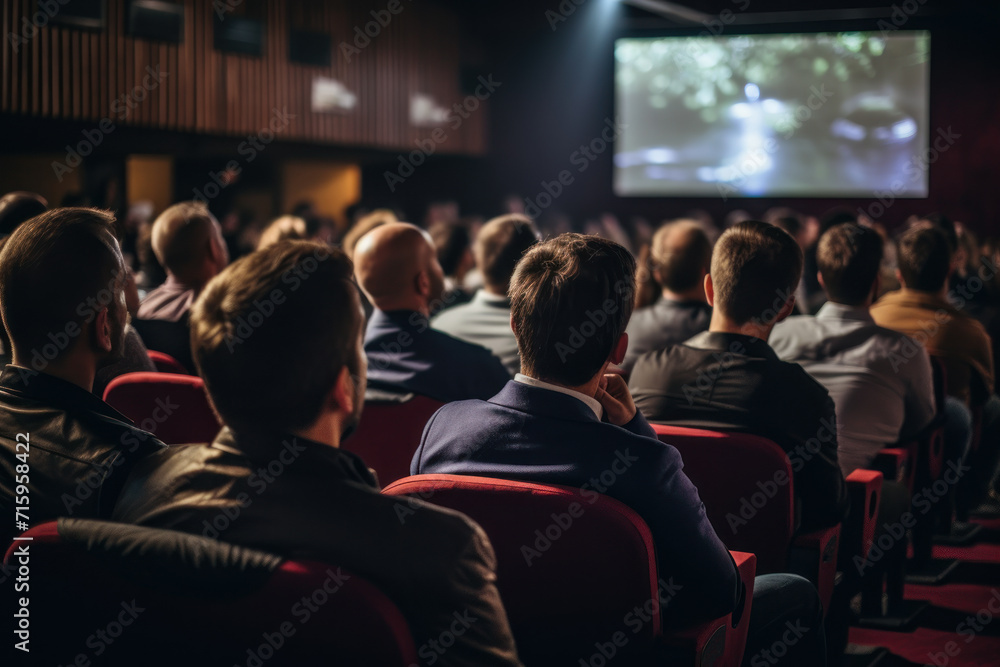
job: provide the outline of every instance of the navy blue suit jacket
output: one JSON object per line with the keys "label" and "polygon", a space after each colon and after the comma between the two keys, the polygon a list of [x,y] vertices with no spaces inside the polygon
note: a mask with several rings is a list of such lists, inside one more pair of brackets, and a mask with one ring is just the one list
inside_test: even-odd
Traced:
{"label": "navy blue suit jacket", "polygon": [[368,360],[368,387],[390,391],[415,393],[446,402],[475,398],[488,398],[500,390],[510,377],[500,360],[484,347],[461,340],[430,327],[427,319],[418,312],[405,310],[385,312],[376,309],[368,321],[364,345],[364,350]]}
{"label": "navy blue suit jacket", "polygon": [[740,582],[734,562],[709,521],[698,492],[684,472],[679,451],[657,440],[654,432],[639,412],[624,428],[600,421],[591,409],[578,398],[511,380],[497,395],[487,401],[473,400],[452,403],[439,409],[425,427],[422,440],[411,464],[411,473],[465,474],[571,486],[611,496],[634,509],[650,526],[662,571],[684,587],[664,610],[667,618],[687,620],[715,618],[733,610],[739,598]]}

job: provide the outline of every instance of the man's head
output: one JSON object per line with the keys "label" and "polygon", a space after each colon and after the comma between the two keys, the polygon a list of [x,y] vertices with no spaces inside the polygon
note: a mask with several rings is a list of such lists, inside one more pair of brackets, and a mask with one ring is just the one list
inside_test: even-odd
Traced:
{"label": "man's head", "polygon": [[59,208],[44,213],[20,225],[9,238],[0,253],[0,311],[12,344],[16,364],[51,373],[72,355],[88,367],[115,360],[120,356],[128,318],[124,290],[127,274],[119,246],[114,234],[114,217],[108,212],[83,208]]}
{"label": "man's head", "polygon": [[0,198],[0,237],[4,237],[12,233],[22,223],[44,212],[48,206],[47,201],[39,195],[31,192],[18,191],[9,193]]}
{"label": "man's head", "polygon": [[877,292],[879,272],[883,256],[883,241],[881,236],[873,229],[853,223],[841,223],[828,230],[820,239],[817,249],[817,261],[821,283],[830,301],[851,306],[866,306],[871,304]]}
{"label": "man's head", "polygon": [[436,223],[428,230],[436,249],[438,259],[446,276],[453,277],[457,280],[461,280],[474,265],[474,261],[471,250],[471,240],[468,227],[458,222],[448,222],[442,221]]}
{"label": "man's head", "polygon": [[208,283],[191,310],[191,342],[195,363],[214,405],[224,423],[238,430],[265,430],[269,432],[297,432],[312,427],[321,417],[336,415],[342,428],[349,428],[360,414],[365,384],[366,363],[362,347],[363,312],[352,276],[352,263],[342,251],[309,241],[283,241],[241,258]]}
{"label": "man's head", "polygon": [[527,250],[538,242],[539,234],[530,218],[517,214],[509,214],[492,219],[483,226],[478,235],[474,247],[476,262],[483,275],[485,286],[491,293],[506,295],[509,289],[511,278],[518,262]]}
{"label": "man's head", "polygon": [[582,386],[602,372],[608,363],[621,363],[628,341],[624,333],[632,311],[635,289],[635,260],[623,246],[603,238],[578,234],[564,234],[533,246],[518,263],[510,284],[511,318],[520,354],[522,372],[537,379],[571,387]]}
{"label": "man's head", "polygon": [[358,282],[371,302],[380,310],[412,310],[429,314],[432,303],[441,299],[444,285],[444,274],[437,257],[435,248],[428,234],[413,224],[396,222],[383,224],[369,232],[358,241],[354,251],[355,270]]}
{"label": "man's head", "polygon": [[904,287],[915,290],[935,293],[941,291],[946,285],[952,265],[952,255],[950,243],[945,233],[939,228],[927,225],[919,225],[907,231],[899,240],[897,256],[899,278]]}
{"label": "man's head", "polygon": [[228,252],[219,223],[203,204],[191,201],[178,203],[166,209],[154,222],[152,233],[152,248],[158,260],[165,270],[182,283],[198,290],[228,264]]}
{"label": "man's head", "polygon": [[701,226],[697,222],[689,220],[678,220],[664,225],[654,234],[651,246],[652,275],[663,290],[682,297],[697,295],[699,299],[704,299],[703,284],[705,275],[710,271],[712,251],[711,242]]}
{"label": "man's head", "polygon": [[713,331],[718,320],[743,328],[753,335],[752,326],[770,332],[770,327],[788,315],[794,306],[794,295],[802,274],[803,254],[795,240],[780,228],[760,221],[744,221],[727,230],[718,240],[713,253],[710,275],[706,282],[706,293],[713,306]]}

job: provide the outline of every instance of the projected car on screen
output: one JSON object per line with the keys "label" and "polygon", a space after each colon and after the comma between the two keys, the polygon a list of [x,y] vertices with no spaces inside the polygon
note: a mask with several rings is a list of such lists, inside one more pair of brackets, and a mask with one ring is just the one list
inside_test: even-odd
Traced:
{"label": "projected car on screen", "polygon": [[615,150],[615,192],[624,196],[871,196],[876,191],[892,191],[896,197],[924,197],[927,193],[928,91],[929,33],[901,32],[895,34],[853,33],[621,39],[616,42],[616,113],[625,126]]}

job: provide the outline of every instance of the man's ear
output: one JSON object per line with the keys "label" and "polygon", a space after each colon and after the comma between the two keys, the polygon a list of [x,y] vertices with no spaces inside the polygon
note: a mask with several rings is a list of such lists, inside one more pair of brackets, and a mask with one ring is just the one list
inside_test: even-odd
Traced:
{"label": "man's ear", "polygon": [[896,268],[894,273],[897,280],[901,286],[905,288],[906,286],[899,268]]}
{"label": "man's ear", "polygon": [[823,279],[821,271],[817,271],[816,277],[819,284],[824,291],[825,292],[826,291],[826,287],[824,279]]}
{"label": "man's ear", "polygon": [[512,314],[510,318],[510,323],[511,331],[516,334],[517,330],[517,328],[515,320],[513,314]]}
{"label": "man's ear", "polygon": [[335,384],[328,397],[328,404],[331,409],[337,411],[350,415],[354,413],[355,389],[355,383],[354,379],[346,366],[342,367]]}
{"label": "man's ear", "polygon": [[793,294],[784,304],[778,314],[774,321],[775,324],[782,321],[791,315],[794,311],[796,302],[796,298]]}
{"label": "man's ear", "polygon": [[707,304],[714,307],[714,291],[713,286],[712,279],[710,274],[706,274],[704,278],[704,288]]}
{"label": "man's ear", "polygon": [[92,337],[93,343],[97,348],[105,353],[110,353],[113,347],[112,330],[112,324],[109,307],[103,307],[97,314],[91,325],[92,329]]}
{"label": "man's ear", "polygon": [[618,340],[613,349],[610,361],[616,365],[620,365],[624,359],[628,346],[628,333],[623,333]]}
{"label": "man's ear", "polygon": [[414,278],[414,288],[417,294],[424,297],[429,296],[431,283],[429,275],[427,271],[422,269],[418,272]]}

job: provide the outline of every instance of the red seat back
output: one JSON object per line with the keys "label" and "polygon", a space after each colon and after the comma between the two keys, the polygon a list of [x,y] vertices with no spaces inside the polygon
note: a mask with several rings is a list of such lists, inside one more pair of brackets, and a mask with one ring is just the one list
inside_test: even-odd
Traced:
{"label": "red seat back", "polygon": [[435,474],[407,477],[384,488],[385,494],[414,496],[464,513],[480,524],[488,535],[498,558],[497,582],[521,655],[529,665],[531,656],[543,664],[542,656],[557,651],[562,658],[570,645],[580,651],[583,659],[595,651],[594,641],[610,641],[615,631],[623,631],[638,648],[662,634],[659,613],[637,627],[624,626],[623,618],[658,599],[658,579],[652,536],[645,522],[630,508],[607,496],[566,487],[479,477]]}
{"label": "red seat back", "polygon": [[427,421],[445,403],[420,395],[410,394],[405,401],[366,401],[358,428],[341,444],[342,448],[358,455],[377,473],[380,484],[384,486],[409,475],[411,460],[418,447]]}
{"label": "red seat back", "polygon": [[[18,567],[17,546],[29,544],[31,579],[31,658],[34,664],[86,664],[74,661],[79,654],[100,665],[197,664],[247,665],[358,664],[406,666],[416,663],[416,654],[407,624],[396,606],[370,583],[336,566],[315,562],[290,560],[173,531],[93,521],[70,520],[75,527],[67,540],[64,519],[38,526],[25,534],[33,540],[15,543],[8,551],[5,563]],[[108,538],[109,532],[125,532],[125,538]]]}
{"label": "red seat back", "polygon": [[140,428],[153,434],[167,445],[210,442],[215,438],[221,426],[210,405],[202,379],[196,376],[155,372],[126,373],[111,381],[105,391],[104,400],[135,423]]}
{"label": "red seat back", "polygon": [[785,571],[795,528],[795,512],[791,463],[785,452],[772,441],[758,436],[652,424],[659,440],[678,448],[684,463],[684,471],[697,487],[711,522],[720,537],[729,549],[754,553],[757,557],[758,572],[764,573]]}
{"label": "red seat back", "polygon": [[171,356],[165,353],[152,350],[147,350],[148,357],[152,361],[159,372],[187,375],[192,374],[183,365]]}

